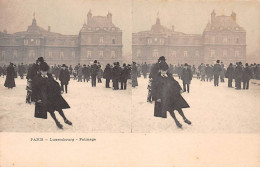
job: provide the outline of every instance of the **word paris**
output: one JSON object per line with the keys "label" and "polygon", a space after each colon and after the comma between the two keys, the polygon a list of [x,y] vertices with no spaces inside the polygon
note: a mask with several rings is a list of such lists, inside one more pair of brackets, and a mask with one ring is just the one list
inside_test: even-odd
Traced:
{"label": "word paris", "polygon": [[30,141],[34,141],[32,142],[38,141],[42,142],[43,141],[57,141],[55,142],[60,141],[68,141],[72,142],[77,141],[96,141],[96,139],[94,138],[30,138]]}

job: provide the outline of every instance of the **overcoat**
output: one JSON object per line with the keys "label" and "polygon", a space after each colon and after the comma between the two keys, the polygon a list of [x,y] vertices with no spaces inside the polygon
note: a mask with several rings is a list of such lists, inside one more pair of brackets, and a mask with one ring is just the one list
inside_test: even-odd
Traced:
{"label": "overcoat", "polygon": [[[188,108],[190,107],[183,97],[181,96],[181,92],[180,92],[182,89],[178,82],[173,78],[171,74],[167,74],[167,77],[162,77],[159,72],[159,75],[152,83],[151,91],[152,97],[155,102],[154,112],[154,116],[157,117],[167,118],[167,111],[169,111],[169,112],[183,108]],[[157,99],[161,99],[161,102],[157,102]]]}
{"label": "overcoat", "polygon": [[15,75],[15,71],[13,66],[11,65],[10,64],[7,68],[7,74],[6,79],[4,85],[5,87],[12,88],[16,86],[15,83],[15,79],[14,81]]}
{"label": "overcoat", "polygon": [[[58,82],[54,80],[52,76],[48,73],[46,78],[42,77],[40,73],[34,78],[34,85],[36,93],[36,101],[42,100],[41,101],[43,112],[42,114],[46,114],[46,112],[53,112],[56,110],[65,109],[70,108],[70,107],[63,97],[61,95],[61,88]],[[35,117],[39,118],[43,118],[43,117],[39,115],[35,115]],[[37,111],[37,110],[38,109],[34,110]]]}
{"label": "overcoat", "polygon": [[60,71],[59,78],[60,82],[61,80],[61,85],[68,85],[68,84],[70,80],[70,74],[68,69],[63,70],[62,68]]}

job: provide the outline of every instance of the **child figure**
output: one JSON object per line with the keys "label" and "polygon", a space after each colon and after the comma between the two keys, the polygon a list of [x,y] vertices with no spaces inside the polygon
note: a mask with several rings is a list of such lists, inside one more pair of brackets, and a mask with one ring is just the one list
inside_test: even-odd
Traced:
{"label": "child figure", "polygon": [[182,128],[182,124],[179,122],[175,116],[174,110],[177,110],[182,117],[185,123],[191,125],[191,121],[188,120],[185,116],[182,110],[182,108],[188,108],[190,107],[183,97],[181,95],[182,89],[178,82],[176,81],[170,73],[167,73],[168,68],[169,68],[167,63],[162,61],[159,65],[159,71],[158,75],[154,81],[152,83],[152,92],[151,90],[153,100],[155,101],[154,114],[155,117],[167,118],[167,111],[168,111],[174,120],[177,126],[177,127]]}
{"label": "child figure", "polygon": [[26,88],[27,92],[26,99],[26,103],[31,103],[32,99],[31,101],[32,91],[32,81],[30,78],[28,81],[27,79],[27,84]]}

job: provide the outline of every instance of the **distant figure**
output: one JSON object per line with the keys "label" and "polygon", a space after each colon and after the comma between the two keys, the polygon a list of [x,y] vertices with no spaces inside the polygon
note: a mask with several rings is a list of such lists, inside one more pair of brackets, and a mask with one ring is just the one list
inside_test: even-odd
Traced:
{"label": "distant figure", "polygon": [[200,70],[201,80],[201,81],[205,81],[206,72],[206,68],[204,64],[202,63]]}
{"label": "distant figure", "polygon": [[229,67],[228,67],[225,76],[226,74],[226,78],[228,78],[228,87],[231,88],[232,88],[232,83],[234,76],[234,68],[232,63],[230,63]]}
{"label": "distant figure", "polygon": [[241,90],[242,75],[243,73],[242,62],[238,62],[236,67],[235,70],[235,84],[236,90]]}
{"label": "distant figure", "polygon": [[249,89],[249,81],[252,76],[252,74],[249,66],[247,62],[245,65],[245,69],[244,67],[242,78],[243,82],[243,89]]}
{"label": "distant figure", "polygon": [[217,60],[216,63],[213,68],[214,81],[214,85],[215,87],[219,85],[219,80],[220,72],[222,71],[221,67],[219,63],[220,63],[220,60]]}
{"label": "distant figure", "polygon": [[100,64],[99,66],[98,64],[98,70],[97,75],[98,83],[102,83],[103,71]]}
{"label": "distant figure", "polygon": [[159,63],[159,67],[160,71],[158,72],[158,76],[153,80],[152,85],[152,92],[151,90],[153,100],[155,101],[154,114],[155,117],[167,118],[167,111],[168,111],[174,120],[177,126],[177,127],[182,128],[182,124],[178,121],[175,115],[174,110],[177,110],[182,117],[185,123],[189,124],[190,126],[191,122],[185,116],[182,110],[182,108],[188,108],[190,107],[183,97],[181,95],[181,90],[182,90],[178,82],[173,78],[172,74],[168,73],[167,74],[168,67],[169,68],[167,63],[163,61]]}
{"label": "distant figure", "polygon": [[110,85],[109,85],[111,77],[112,71],[110,65],[111,64],[107,64],[105,70],[104,71],[103,78],[106,79],[106,88],[110,88]]}
{"label": "distant figure", "polygon": [[114,90],[119,90],[119,83],[121,76],[121,69],[119,65],[119,62],[115,62],[114,65],[113,69],[112,70],[112,78]]}
{"label": "distant figure", "polygon": [[192,78],[192,71],[188,68],[188,64],[186,63],[185,62],[184,67],[182,71],[181,78],[183,82],[183,89],[185,93],[186,91],[186,87],[187,85],[187,90],[188,94],[190,92],[190,88],[189,86],[191,82]]}
{"label": "distant figure", "polygon": [[221,82],[224,82],[225,72],[226,72],[223,62],[221,62],[221,66],[220,79]]}
{"label": "distant figure", "polygon": [[66,65],[64,64],[63,64],[60,71],[59,75],[59,79],[61,83],[62,90],[64,93],[64,85],[65,87],[65,93],[67,93],[68,89],[68,87],[67,87],[69,83],[70,79],[70,75],[69,70],[68,70]]}
{"label": "distant figure", "polygon": [[18,73],[21,79],[23,79],[25,72],[25,68],[22,62],[21,65],[18,65]]}
{"label": "distant figure", "polygon": [[142,66],[142,72],[145,79],[147,78],[148,68],[148,64],[147,66],[146,61]]}
{"label": "distant figure", "polygon": [[121,71],[121,90],[126,90],[127,86],[127,79],[129,75],[128,76],[129,73],[128,68],[127,68],[125,63],[124,62],[123,67]]}
{"label": "distant figure", "polygon": [[91,79],[92,83],[92,87],[96,87],[96,79],[98,70],[97,61],[98,60],[95,60],[93,65],[91,65],[91,72],[90,70],[91,74],[91,78],[92,80]]}
{"label": "distant figure", "polygon": [[138,86],[138,82],[137,78],[138,76],[138,72],[136,64],[136,62],[131,62],[133,63],[132,68],[131,76],[132,80],[132,87],[134,87]]}
{"label": "distant figure", "polygon": [[11,88],[16,87],[14,77],[15,79],[15,74],[14,65],[15,64],[11,63],[10,64],[7,68],[7,74],[6,79],[4,85],[6,87],[9,89],[13,89]]}
{"label": "distant figure", "polygon": [[78,67],[78,76],[77,74],[78,78],[78,82],[82,82],[83,70],[83,68],[80,64]]}

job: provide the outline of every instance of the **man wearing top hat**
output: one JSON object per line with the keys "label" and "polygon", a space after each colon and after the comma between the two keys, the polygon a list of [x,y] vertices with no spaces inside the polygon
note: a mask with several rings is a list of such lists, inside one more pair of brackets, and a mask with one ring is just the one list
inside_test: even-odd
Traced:
{"label": "man wearing top hat", "polygon": [[217,60],[216,63],[213,68],[214,81],[214,85],[215,87],[219,85],[219,80],[220,74],[222,70],[220,63],[219,65],[220,61],[221,60]]}
{"label": "man wearing top hat", "polygon": [[66,65],[64,63],[61,67],[60,73],[59,75],[59,79],[61,83],[62,90],[64,93],[64,85],[65,87],[65,92],[66,94],[68,90],[67,90],[68,88],[67,87],[69,83],[70,79],[70,75],[69,70],[68,70]]}
{"label": "man wearing top hat", "polygon": [[91,75],[92,87],[96,87],[96,80],[98,69],[97,60],[94,60],[94,64],[92,65],[91,66]]}
{"label": "man wearing top hat", "polygon": [[186,92],[186,85],[187,87],[187,91],[189,94],[190,88],[190,86],[189,86],[191,82],[192,78],[192,72],[190,68],[189,69],[187,62],[186,64],[185,62],[184,67],[182,71],[181,78],[183,82],[183,91]]}

